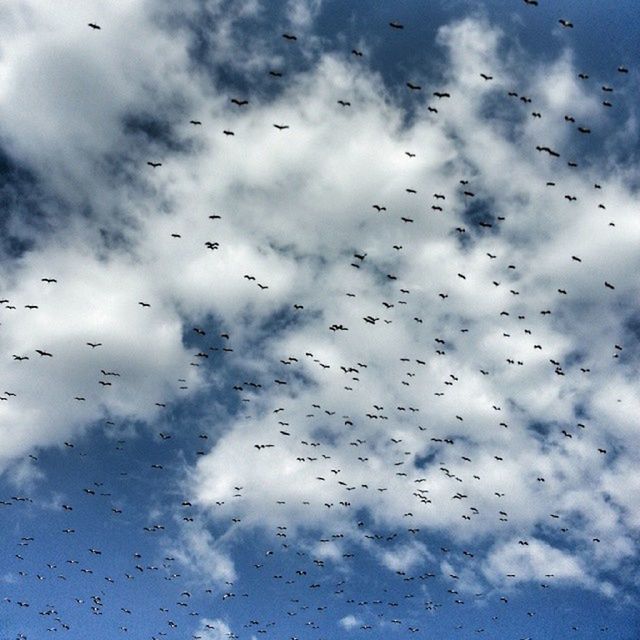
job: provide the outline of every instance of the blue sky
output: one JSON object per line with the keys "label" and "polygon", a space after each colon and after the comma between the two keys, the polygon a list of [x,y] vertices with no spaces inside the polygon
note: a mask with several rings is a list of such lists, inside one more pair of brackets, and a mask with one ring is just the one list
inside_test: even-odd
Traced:
{"label": "blue sky", "polygon": [[54,3],[18,0],[0,9],[0,238],[0,585],[0,638],[344,638],[638,638],[638,541],[640,525],[638,349],[638,69],[640,33],[635,2],[444,2],[226,1]]}

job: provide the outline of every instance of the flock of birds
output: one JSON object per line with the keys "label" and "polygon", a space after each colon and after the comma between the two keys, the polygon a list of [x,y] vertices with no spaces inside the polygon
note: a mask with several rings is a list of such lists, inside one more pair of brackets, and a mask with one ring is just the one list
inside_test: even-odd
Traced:
{"label": "flock of birds", "polygon": [[[93,468],[92,458],[117,456],[130,446],[126,439],[119,439],[111,451],[88,452],[70,440],[63,444],[71,466],[76,465],[87,478],[75,497],[56,506],[55,522],[65,522],[45,543],[26,533],[14,541],[5,534],[4,567],[21,581],[41,582],[51,603],[36,612],[49,632],[78,632],[70,621],[80,615],[60,613],[69,608],[57,601],[58,584],[68,580],[85,591],[72,597],[73,606],[93,616],[111,616],[117,620],[115,631],[133,636],[137,631],[128,621],[140,613],[133,604],[115,605],[108,589],[116,583],[135,584],[135,589],[153,592],[161,576],[177,599],[143,615],[158,627],[150,639],[185,637],[185,629],[191,629],[193,639],[256,637],[337,637],[329,629],[337,623],[335,611],[346,605],[363,614],[346,618],[345,628],[373,632],[382,619],[390,629],[429,638],[429,616],[444,608],[453,620],[456,608],[487,599],[486,593],[470,593],[456,586],[462,577],[451,569],[441,595],[431,585],[441,579],[433,568],[410,573],[398,568],[395,583],[359,584],[357,594],[352,585],[358,578],[326,576],[330,561],[289,541],[285,522],[274,531],[272,545],[247,553],[247,565],[239,586],[228,580],[221,592],[217,584],[203,590],[179,570],[179,559],[168,554],[157,564],[135,551],[108,562],[98,540],[87,538],[75,543],[86,523],[73,517],[79,511],[86,514],[86,501],[115,530],[127,513],[114,487],[107,488],[100,479],[85,475]],[[338,467],[321,439],[302,440],[295,462],[308,468],[319,488],[309,500],[321,503],[328,510],[356,511],[361,492],[387,492],[391,482],[404,482],[418,509],[434,506],[428,489],[402,468],[412,454],[400,438],[390,438],[388,445],[399,459],[390,470],[371,475],[370,484],[350,479],[350,470],[365,467],[374,454],[367,444],[367,426],[355,428],[360,418],[366,424],[390,422],[402,415],[419,413],[417,406],[399,406],[391,410],[375,402],[363,416],[336,416],[332,409],[313,403],[306,417],[340,421],[350,434],[350,468]],[[157,480],[157,474],[171,467],[174,456],[205,456],[210,433],[177,434],[162,430],[150,448],[158,458],[136,476],[146,492],[155,485],[169,487],[172,479]],[[291,373],[304,357],[324,370],[337,366],[308,352],[282,358],[274,380],[245,380],[232,386],[239,398],[243,393],[259,394],[288,385]],[[189,366],[210,366],[214,354],[233,354],[233,333],[195,325],[190,340],[197,348]],[[364,544],[391,550],[397,542],[420,540],[420,527],[409,524],[395,531],[379,526],[360,514],[353,517]],[[253,452],[239,452],[239,456],[272,455],[276,465],[279,454],[276,438],[292,438],[296,429],[284,406],[275,408],[273,432],[252,443]],[[381,302],[384,313],[363,315],[365,325],[389,324],[394,320],[383,315],[409,306],[410,293],[392,272],[385,279],[398,287],[398,300]],[[2,615],[36,629],[33,607],[26,598],[4,597]],[[428,359],[445,357],[451,341],[436,335],[432,355],[400,359],[410,369],[401,384],[409,386],[417,368],[428,366]],[[477,474],[465,475],[443,466],[439,470],[457,489],[449,500],[466,505],[469,501],[468,483],[482,480]],[[339,366],[347,381],[343,389],[351,392],[367,374],[368,363],[361,361]],[[32,351],[8,354],[20,366],[30,366],[27,361],[55,359],[56,353],[43,344]],[[180,495],[173,506],[181,513],[180,527],[201,520],[193,501]],[[477,554],[471,546],[458,551],[444,542],[439,550],[439,566],[455,554],[457,561],[473,562]],[[451,629],[483,635],[506,614],[492,610],[481,615],[487,622],[470,629],[459,623]],[[101,368],[97,383],[111,394],[123,380],[119,370]],[[15,495],[0,501],[7,517],[34,502],[29,496]],[[455,226],[458,237],[499,226],[504,218],[478,220],[477,229]],[[141,525],[145,535],[161,535],[175,528],[175,522],[163,521]],[[239,485],[215,504],[222,509],[243,500],[245,487]],[[277,608],[260,601],[264,593],[269,598],[284,598],[283,621],[267,618]],[[247,615],[242,630],[231,631],[222,621],[233,606],[235,615]],[[247,272],[241,278],[268,296],[269,280]],[[28,558],[31,549],[39,544],[50,544],[48,552],[41,547],[36,557],[49,554],[52,559],[40,567]],[[462,176],[459,182],[461,198],[470,204],[477,195],[474,187]],[[346,497],[338,502],[325,496],[323,486],[335,480]],[[367,252],[355,250],[348,268],[363,269],[371,259]],[[566,113],[564,120],[582,135],[590,135],[591,126]],[[450,194],[434,192],[431,210],[442,213]],[[460,374],[452,372],[434,396],[442,396],[459,381]],[[452,437],[434,435],[429,441],[440,447],[462,446]],[[461,512],[461,527],[480,515],[479,509],[472,505]],[[343,541],[345,534],[338,530],[319,540],[320,546]],[[107,340],[98,337],[86,341],[85,346],[98,354]],[[230,102],[236,109],[250,109],[249,97],[230,97]],[[341,320],[326,327],[334,335],[353,329]],[[553,358],[548,361],[555,376],[566,376],[562,362]],[[569,531],[558,512],[548,516],[562,534]],[[536,151],[560,159],[561,152],[545,144],[536,147]],[[529,105],[533,98],[511,90],[506,97]],[[562,438],[575,439],[586,426],[578,422],[577,431],[561,430]],[[20,390],[1,392],[0,401],[16,402]],[[18,309],[18,303],[1,298],[2,314]],[[153,300],[132,300],[142,314],[153,306]],[[65,549],[85,547],[84,556],[65,557]],[[553,588],[554,574],[549,572],[539,587],[544,590]],[[127,465],[114,462],[123,482],[128,481]],[[449,91],[432,92],[438,102],[453,99]],[[58,279],[49,275],[42,277],[43,286],[58,287]],[[491,594],[498,606],[507,605],[511,596]],[[378,215],[385,215],[386,205],[378,201],[370,206]],[[341,560],[347,566],[356,554],[346,547]],[[582,630],[578,622],[566,625],[563,635]],[[409,92],[424,92],[423,86],[406,80]],[[19,305],[33,313],[40,309],[37,301]],[[493,82],[493,71],[478,71],[484,82]],[[337,102],[340,108],[352,108],[352,99],[341,98]],[[220,250],[219,241],[206,241],[205,250]],[[515,356],[506,359],[509,365],[524,366],[524,361]],[[445,305],[450,293],[444,289],[437,294],[440,303]],[[205,613],[191,605],[197,598],[209,608]],[[470,468],[474,465],[468,451],[459,458]],[[155,159],[146,162],[153,171],[161,168],[163,163]],[[284,134],[291,125],[274,122],[273,127]],[[411,523],[413,510],[401,513],[403,523]],[[394,20],[387,27],[398,32],[406,27]],[[578,200],[576,193],[560,194],[568,203]],[[562,18],[558,22],[563,28],[574,29],[572,21]],[[282,38],[293,45],[297,35],[283,32]],[[508,522],[508,511],[499,509],[498,521]],[[169,411],[168,402],[159,398],[155,407]],[[602,84],[601,92],[609,97],[615,87]],[[302,313],[306,305],[294,301],[293,312]],[[535,620],[536,610],[525,610],[524,619]],[[413,224],[415,219],[407,215],[399,217],[403,224]],[[75,402],[87,402],[87,396],[81,392],[74,396]],[[270,70],[271,78],[283,78],[283,70]],[[126,568],[118,575],[111,573],[111,564]],[[211,214],[210,220],[224,224],[223,215]],[[366,54],[354,47],[350,54],[360,59]],[[615,284],[606,279],[601,286],[615,291]],[[178,379],[181,390],[188,390],[186,377]],[[583,258],[571,254],[567,259],[579,265]],[[493,493],[498,502],[505,494],[501,487]],[[220,132],[226,137],[236,136],[233,130],[225,128]],[[525,536],[516,542],[519,547],[530,546]],[[405,248],[397,242],[391,250],[400,254]],[[427,106],[430,113],[438,115],[437,103]],[[12,543],[19,545],[7,566]],[[617,74],[629,74],[628,67],[619,65]],[[425,318],[416,314],[411,321],[421,325]],[[545,114],[535,109],[530,117],[541,119]],[[29,455],[35,465],[44,452]],[[596,531],[590,538],[595,546],[601,541]],[[93,21],[87,25],[96,32],[103,28]],[[601,106],[611,108],[613,103],[605,96]],[[539,309],[540,317],[551,315],[551,309]],[[614,358],[622,351],[622,345],[614,344]],[[238,525],[242,518],[232,514],[231,522]],[[202,127],[202,120],[192,119],[189,124]],[[498,465],[504,458],[496,452],[493,458]],[[537,0],[524,0],[525,5],[538,6]],[[558,296],[567,296],[567,289],[557,288]],[[417,152],[405,151],[408,163]],[[459,328],[462,340],[470,329]],[[488,252],[487,260],[496,260],[498,255]],[[21,640],[32,637],[25,632],[16,637]],[[581,72],[579,79],[587,82],[589,75]],[[542,350],[544,346],[536,342],[531,349]],[[583,365],[581,373],[588,376],[590,369]],[[183,234],[175,232],[171,236],[179,241]],[[525,335],[533,337],[530,328],[523,328]],[[597,452],[607,455],[604,443]],[[407,188],[407,194],[417,194],[417,189]],[[480,375],[490,375],[490,370],[480,369]],[[548,181],[546,187],[555,188],[558,184]],[[547,482],[541,474],[534,482]],[[609,631],[604,622],[598,632]],[[520,291],[511,288],[514,299]],[[463,281],[467,274],[456,274]]]}

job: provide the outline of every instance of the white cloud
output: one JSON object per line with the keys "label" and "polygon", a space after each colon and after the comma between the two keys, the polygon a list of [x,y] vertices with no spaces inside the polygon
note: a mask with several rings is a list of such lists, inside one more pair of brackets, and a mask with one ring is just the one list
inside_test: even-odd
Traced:
{"label": "white cloud", "polygon": [[[215,317],[235,348],[227,361],[261,381],[261,393],[245,385],[243,411],[222,428],[213,448],[188,473],[193,500],[216,524],[229,519],[235,486],[243,486],[243,500],[232,504],[241,524],[228,530],[223,544],[232,544],[236,529],[287,524],[290,535],[339,532],[356,542],[378,527],[443,531],[461,543],[497,541],[481,573],[496,582],[507,565],[522,563],[526,579],[539,578],[535,564],[555,566],[563,579],[588,585],[583,569],[587,537],[603,537],[619,561],[631,552],[629,528],[637,527],[636,504],[619,490],[632,468],[625,445],[635,441],[633,366],[611,358],[635,293],[640,229],[632,193],[612,174],[567,168],[578,134],[565,128],[564,110],[606,127],[567,55],[522,77],[517,52],[501,57],[501,31],[473,18],[441,28],[438,38],[448,57],[449,71],[442,87],[452,98],[437,101],[437,117],[418,101],[416,121],[409,126],[377,73],[335,54],[321,55],[310,71],[293,75],[273,100],[251,95],[249,109],[239,109],[190,70],[186,39],[171,37],[134,1],[101,10],[102,31],[90,32],[84,12],[68,3],[63,11],[25,2],[11,16],[0,76],[2,134],[10,149],[63,203],[90,208],[92,215],[55,230],[22,259],[3,268],[11,310],[3,307],[0,376],[15,396],[0,404],[0,463],[4,466],[36,447],[59,444],[107,415],[152,422],[161,416],[160,404],[178,400],[182,378],[188,395],[220,380],[192,364],[194,352],[183,344],[183,330]],[[588,520],[589,532],[570,531],[577,550],[571,554],[536,540],[525,550],[508,546],[516,533],[549,525],[549,508]],[[175,554],[220,581],[236,578],[228,552],[203,529],[187,535]],[[182,151],[124,132],[122,119],[136,111],[167,120]],[[391,570],[410,571],[430,556],[424,544],[415,543],[378,555]],[[233,21],[261,14],[257,3],[246,3],[216,30],[221,39],[211,56],[228,61]],[[521,94],[534,93],[545,123],[533,122],[528,108],[503,96],[514,85]],[[248,54],[235,62],[248,73],[279,57],[268,49],[261,62]],[[316,10],[312,4],[298,5],[288,18],[305,29]],[[493,230],[483,232],[467,212],[472,201],[478,204]],[[623,519],[594,494],[602,488],[628,510]],[[558,144],[563,160],[556,162],[534,149],[539,143]],[[274,317],[295,304],[305,306],[285,328]],[[516,126],[486,116],[498,100]],[[114,248],[99,240],[104,228],[124,235]],[[353,513],[362,509],[372,521],[357,529]],[[125,181],[108,168],[111,157],[124,166]],[[122,374],[103,389],[101,369]],[[327,557],[338,558],[339,544],[326,548]],[[597,451],[617,448],[618,461]],[[148,158],[163,162],[155,171],[146,166]],[[581,429],[578,408],[590,416]],[[48,349],[55,357],[38,356],[34,349]],[[564,200],[564,194],[578,194],[578,204]],[[331,324],[343,324],[349,331],[330,331]],[[195,112],[203,126],[188,124]]]}
{"label": "white cloud", "polygon": [[345,630],[349,631],[361,625],[362,621],[354,615],[350,614],[338,620],[338,624],[344,628]]}
{"label": "white cloud", "polygon": [[194,638],[198,638],[200,640],[227,640],[236,636],[228,625],[224,620],[216,618],[216,619],[203,618],[200,622],[200,626],[194,635]]}

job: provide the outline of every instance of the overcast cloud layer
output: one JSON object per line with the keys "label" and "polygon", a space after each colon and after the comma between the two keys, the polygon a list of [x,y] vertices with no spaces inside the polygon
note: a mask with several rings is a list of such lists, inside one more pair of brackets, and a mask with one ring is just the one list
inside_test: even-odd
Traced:
{"label": "overcast cloud layer", "polygon": [[[80,3],[16,1],[0,9],[0,139],[3,154],[0,361],[0,460],[10,544],[37,547],[4,554],[6,637],[42,637],[47,627],[75,639],[92,627],[96,636],[168,637],[336,637],[367,632],[377,638],[437,627],[443,637],[542,637],[546,630],[582,638],[636,636],[640,491],[638,476],[640,219],[637,210],[637,72],[624,57],[601,77],[582,68],[573,39],[582,27],[558,24],[564,13],[530,3],[510,3],[511,16],[498,20],[490,6],[469,11],[464,3],[439,26],[421,61],[373,63],[387,39],[401,42],[421,25],[372,12],[369,37],[323,27],[328,3],[190,2],[175,4],[130,0],[87,7]],[[540,11],[555,54],[538,56],[509,31]],[[74,554],[81,554],[86,573],[55,577]],[[154,568],[166,578],[155,601],[147,583]],[[555,605],[543,589],[551,589],[576,621],[558,611],[550,620]],[[56,527],[38,524],[50,512]],[[84,499],[108,498],[100,508]]]}

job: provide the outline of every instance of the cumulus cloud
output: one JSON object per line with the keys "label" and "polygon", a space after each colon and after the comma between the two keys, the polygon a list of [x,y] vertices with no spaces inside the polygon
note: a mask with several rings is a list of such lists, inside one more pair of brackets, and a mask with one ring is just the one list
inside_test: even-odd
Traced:
{"label": "cumulus cloud", "polygon": [[349,631],[362,624],[361,620],[355,616],[351,614],[339,619],[339,623],[345,630]]}
{"label": "cumulus cloud", "polygon": [[[500,584],[512,565],[520,565],[520,580],[540,579],[539,568],[590,588],[598,568],[584,572],[597,537],[614,555],[596,554],[603,568],[632,555],[631,533],[637,528],[635,503],[618,488],[633,467],[627,450],[638,438],[633,424],[635,359],[624,359],[626,324],[633,315],[640,231],[633,195],[612,170],[567,166],[580,149],[576,129],[566,127],[565,110],[599,128],[609,126],[597,100],[575,80],[576,70],[568,53],[523,75],[517,51],[501,57],[502,31],[472,17],[441,28],[437,39],[448,64],[444,79],[424,78],[411,123],[376,71],[343,56],[325,52],[272,95],[250,95],[250,109],[238,108],[191,69],[188,42],[169,36],[193,19],[198,10],[190,3],[177,23],[133,0],[104,10],[100,34],[86,32],[84,12],[69,4],[65,13],[24,2],[8,14],[14,30],[3,53],[1,127],[8,151],[53,192],[52,232],[26,254],[4,266],[0,375],[10,395],[0,406],[2,467],[37,447],[60,444],[102,419],[160,421],[164,406],[212,389],[237,396],[243,408],[216,431],[213,447],[185,470],[186,490],[206,524],[228,523],[223,548],[205,528],[186,533],[173,554],[221,582],[237,577],[229,552],[240,532],[282,525],[301,540],[333,533],[366,548],[391,571],[420,571],[434,556],[417,540],[389,551],[375,546],[396,528],[405,536],[446,532],[459,545],[493,545],[486,558],[473,547],[480,568],[468,578]],[[228,61],[233,20],[260,19],[259,3],[242,3],[239,12],[216,28],[221,41],[208,55],[218,63]],[[289,5],[290,23],[305,30],[312,22],[317,3]],[[282,61],[284,54],[268,48],[261,60],[240,56],[243,73],[264,72],[265,61]],[[540,529],[556,533],[558,521],[568,530],[563,542],[534,541],[529,534]],[[536,99],[532,106],[505,95],[508,89]],[[604,492],[626,510],[625,516],[605,504]],[[326,558],[338,560],[342,546],[325,547]],[[196,342],[192,329],[207,324],[207,336]],[[348,630],[360,622],[349,615],[339,622]],[[208,3],[210,15],[220,15],[220,3]],[[558,148],[559,159],[535,147]],[[39,43],[21,54],[25,41]],[[122,24],[137,25],[124,36]]]}

